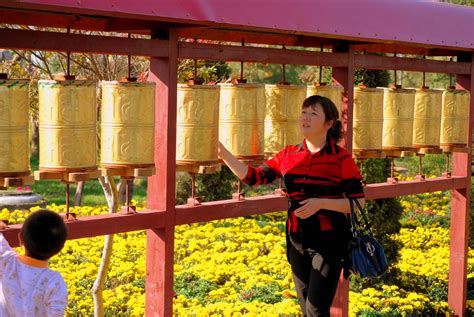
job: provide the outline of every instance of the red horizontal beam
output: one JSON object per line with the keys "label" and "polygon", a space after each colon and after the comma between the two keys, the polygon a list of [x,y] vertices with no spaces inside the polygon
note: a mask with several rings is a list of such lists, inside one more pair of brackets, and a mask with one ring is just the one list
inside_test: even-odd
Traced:
{"label": "red horizontal beam", "polygon": [[0,29],[0,48],[53,51],[104,54],[145,56],[162,57],[167,57],[168,53],[168,45],[167,41],[161,40],[154,40],[119,37],[62,33],[56,32],[32,31],[26,30]]}
{"label": "red horizontal beam", "polygon": [[[258,47],[221,45],[186,42],[179,42],[179,58],[200,59],[230,61],[240,61],[281,64],[314,65],[318,65],[338,67],[346,67],[348,63],[348,53],[324,53],[304,50],[264,48]],[[393,69],[411,71],[421,71],[437,73],[470,74],[470,63],[442,61],[410,58],[355,54],[354,59],[354,67],[358,68],[379,69]]]}
{"label": "red horizontal beam", "polygon": [[[149,229],[154,228],[163,227],[164,223],[163,219],[164,213],[163,211],[153,210],[142,210],[134,214],[107,214],[92,216],[80,217],[75,221],[67,222],[69,232],[68,236],[68,240],[125,232]],[[19,246],[18,235],[22,225],[10,225],[3,233],[13,248]]]}
{"label": "red horizontal beam", "polygon": [[180,38],[199,39],[204,39],[222,42],[232,42],[241,43],[243,40],[245,44],[253,43],[258,44],[285,45],[290,46],[315,47],[319,48],[322,43],[326,47],[331,47],[335,44],[342,41],[328,38],[313,37],[300,35],[268,33],[260,33],[242,30],[243,31],[233,30],[222,30],[205,27],[194,27],[192,28],[182,28],[178,29],[178,35]]}
{"label": "red horizontal beam", "polygon": [[404,45],[400,43],[384,44],[366,43],[361,44],[352,44],[351,47],[356,51],[361,52],[365,51],[368,52],[383,53],[392,54],[395,52],[402,54],[420,55],[429,56],[454,56],[458,54],[459,50],[436,48],[428,46],[420,46]]}
{"label": "red horizontal beam", "polygon": [[0,9],[0,22],[7,24],[12,24],[65,29],[68,27],[75,30],[81,30],[96,31],[111,32],[115,31],[119,32],[130,33],[149,34],[152,29],[165,26],[170,26],[169,23],[156,21],[124,19],[113,17],[103,17],[95,16],[75,15],[64,13],[38,12],[27,10],[18,10]]}
{"label": "red horizontal beam", "polygon": [[266,196],[250,197],[240,201],[228,200],[208,202],[198,206],[192,206],[182,205],[176,206],[176,225],[185,224],[231,218],[261,214],[269,212],[285,210],[288,208],[288,200],[285,196],[267,195]]}
{"label": "red horizontal beam", "polygon": [[406,181],[401,181],[395,184],[384,183],[370,184],[365,187],[365,195],[367,200],[381,199],[421,193],[447,190],[454,189],[468,188],[470,179],[468,177],[454,176],[449,178],[443,177],[432,178],[421,181],[416,180]]}
{"label": "red horizontal beam", "polygon": [[40,12],[36,12],[25,10],[16,10],[0,9],[0,20],[2,23],[9,24],[26,25],[44,27],[50,27],[65,28],[70,27],[74,29],[83,29],[100,31],[104,31],[111,18],[100,18],[75,15],[58,13]]}
{"label": "red horizontal beam", "polygon": [[[131,38],[49,32],[7,29],[0,29],[0,48],[24,49],[86,53],[129,55],[161,57],[167,57],[167,41],[161,40],[135,39]],[[237,46],[208,44],[184,42],[179,42],[179,57],[183,58],[231,61],[247,61],[263,63],[311,65],[318,65],[338,67],[348,66],[348,53],[324,53],[311,51]],[[392,69],[412,71],[421,71],[437,73],[470,74],[470,63],[426,60],[411,58],[376,56],[356,54],[354,58],[355,68],[384,69]]]}
{"label": "red horizontal beam", "polygon": [[[228,200],[208,202],[198,206],[191,206],[183,205],[175,206],[175,215],[176,225],[210,221],[214,220],[246,216],[284,210],[288,208],[287,197],[272,195],[265,196],[250,197],[240,201]],[[81,217],[75,221],[67,223],[69,231],[69,239],[76,239],[132,231],[164,227],[164,211],[152,210],[142,210],[133,215],[115,214],[109,214]],[[402,181],[396,184],[382,183],[366,185],[365,192],[366,199],[370,200],[394,197],[427,192],[467,188],[469,184],[469,177],[454,176],[449,178],[441,177],[419,181],[415,180],[409,181]],[[18,234],[22,224],[9,226],[3,233],[13,247],[19,246]]]}
{"label": "red horizontal beam", "polygon": [[471,70],[471,66],[470,63],[460,62],[455,62],[420,59],[414,58],[392,57],[372,55],[365,55],[359,54],[354,57],[354,68],[381,69],[400,70],[438,73],[465,74],[470,74]]}
{"label": "red horizontal beam", "polygon": [[[204,203],[199,206],[190,206],[184,205],[176,206],[176,225],[190,223],[201,222],[259,214],[276,211],[286,210],[288,206],[287,198],[282,196],[269,195],[247,198],[242,201],[227,200]],[[441,177],[419,181],[415,180],[409,181],[402,181],[396,184],[382,183],[368,185],[365,189],[365,195],[367,200],[379,199],[429,192],[469,187],[469,178],[465,177],[455,177],[447,178]]]}
{"label": "red horizontal beam", "polygon": [[287,49],[261,48],[259,47],[219,45],[213,44],[207,44],[187,42],[179,42],[179,58],[198,59],[225,61],[241,61],[276,64],[314,65],[332,66],[335,67],[343,67],[347,65],[348,61],[348,53],[325,53],[310,51]]}

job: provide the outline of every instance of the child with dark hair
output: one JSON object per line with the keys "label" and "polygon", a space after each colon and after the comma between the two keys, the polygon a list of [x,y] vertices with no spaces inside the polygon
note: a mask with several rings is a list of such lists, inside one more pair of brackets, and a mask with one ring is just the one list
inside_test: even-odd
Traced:
{"label": "child with dark hair", "polygon": [[50,210],[42,209],[29,215],[25,221],[19,234],[19,240],[25,251],[25,255],[19,255],[11,248],[0,231],[0,316],[4,317],[17,316],[45,316],[50,317],[63,316],[67,305],[67,288],[63,278],[58,272],[49,269],[47,260],[61,251],[67,238],[67,228],[61,216]]}

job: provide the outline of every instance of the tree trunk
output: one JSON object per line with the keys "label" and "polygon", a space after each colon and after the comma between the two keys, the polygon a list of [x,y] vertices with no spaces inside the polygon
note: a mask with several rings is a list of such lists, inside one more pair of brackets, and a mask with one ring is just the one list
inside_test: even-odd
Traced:
{"label": "tree trunk", "polygon": [[[94,317],[103,317],[104,315],[103,291],[109,267],[111,255],[112,255],[113,241],[113,235],[106,235],[105,238],[101,261],[97,276],[92,288],[92,292],[94,303]],[[112,176],[100,177],[99,181],[102,186],[107,202],[110,214],[118,212],[119,204],[119,197],[118,192],[121,188],[117,188],[114,180]]]}
{"label": "tree trunk", "polygon": [[30,152],[31,156],[38,156],[39,152],[39,131],[38,122],[34,120],[31,120],[31,137]]}
{"label": "tree trunk", "polygon": [[84,181],[79,181],[77,184],[76,189],[74,201],[74,205],[75,207],[83,205],[82,204],[82,199],[84,187]]}

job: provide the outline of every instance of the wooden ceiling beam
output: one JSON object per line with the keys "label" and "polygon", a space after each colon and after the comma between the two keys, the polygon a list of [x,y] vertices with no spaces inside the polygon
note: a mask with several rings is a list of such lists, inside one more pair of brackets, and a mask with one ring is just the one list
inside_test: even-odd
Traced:
{"label": "wooden ceiling beam", "polygon": [[73,34],[54,32],[37,31],[10,29],[0,29],[0,48],[13,49],[38,50],[55,51],[102,54],[127,55],[165,57],[168,55],[168,41],[118,37],[77,34]]}

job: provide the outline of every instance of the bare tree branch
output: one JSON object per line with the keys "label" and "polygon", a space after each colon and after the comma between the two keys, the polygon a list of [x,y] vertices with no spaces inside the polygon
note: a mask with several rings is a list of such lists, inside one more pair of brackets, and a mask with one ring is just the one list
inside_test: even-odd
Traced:
{"label": "bare tree branch", "polygon": [[[97,71],[86,64],[84,63],[79,62],[79,60],[77,59],[70,58],[71,61],[80,67],[86,69],[90,71],[94,74],[100,78],[101,76],[101,74],[97,72]],[[61,53],[58,54],[62,56],[62,57],[67,58],[67,54]],[[63,71],[66,73],[66,70]],[[86,56],[86,54],[83,55]]]}
{"label": "bare tree branch", "polygon": [[99,69],[99,68],[98,64],[96,60],[92,54],[85,54],[85,56],[89,61],[95,71],[93,72],[98,76],[99,80],[103,80],[104,78],[103,74],[102,73]]}
{"label": "bare tree branch", "polygon": [[67,72],[66,67],[62,61],[62,58],[60,57],[68,57],[64,55],[66,54],[64,54],[60,52],[58,52],[59,57],[58,60],[59,63],[64,74],[68,73]]}
{"label": "bare tree branch", "polygon": [[[47,70],[43,67],[38,64],[37,64],[29,58],[24,55],[25,54],[20,53],[20,51],[14,50],[12,51],[19,56],[22,59],[29,63],[34,67],[39,69],[45,72],[47,72]],[[32,54],[36,56],[32,51],[30,51]]]}
{"label": "bare tree branch", "polygon": [[43,58],[42,60],[45,65],[46,68],[49,75],[51,79],[53,79],[53,75],[46,57],[46,52],[43,52],[41,53]]}

